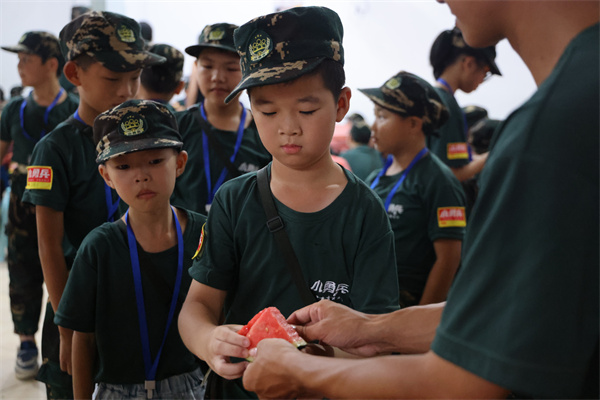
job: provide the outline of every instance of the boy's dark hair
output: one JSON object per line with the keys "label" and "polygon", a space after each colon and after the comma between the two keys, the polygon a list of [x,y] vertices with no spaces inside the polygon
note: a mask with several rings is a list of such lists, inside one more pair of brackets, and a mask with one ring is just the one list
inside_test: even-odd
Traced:
{"label": "boy's dark hair", "polygon": [[[320,75],[323,81],[324,87],[331,92],[336,103],[345,84],[345,71],[343,65],[330,59],[325,59],[313,70],[306,74],[300,76]],[[251,92],[254,87],[251,87],[246,90],[250,99],[251,96]],[[296,80],[294,79],[290,81],[282,82],[282,84],[291,84]]]}
{"label": "boy's dark hair", "polygon": [[332,93],[335,101],[337,101],[345,84],[346,77],[345,76],[345,71],[343,65],[331,59],[324,59],[314,70],[307,74],[307,76],[312,74],[321,76],[325,87]]}
{"label": "boy's dark hair", "polygon": [[72,60],[75,63],[79,66],[82,70],[87,71],[89,67],[95,63],[99,62],[98,61],[92,57],[86,54],[80,54]]}
{"label": "boy's dark hair", "polygon": [[353,141],[357,143],[364,144],[368,144],[370,140],[371,135],[371,131],[367,123],[363,120],[364,121],[354,121],[350,131],[350,135]]}
{"label": "boy's dark hair", "polygon": [[156,44],[149,47],[149,51],[160,56],[165,57],[167,61],[163,64],[146,67],[142,70],[141,77],[141,84],[146,88],[154,92],[162,94],[170,94],[175,90],[181,81],[183,73],[184,57],[182,53],[173,47],[165,44]]}

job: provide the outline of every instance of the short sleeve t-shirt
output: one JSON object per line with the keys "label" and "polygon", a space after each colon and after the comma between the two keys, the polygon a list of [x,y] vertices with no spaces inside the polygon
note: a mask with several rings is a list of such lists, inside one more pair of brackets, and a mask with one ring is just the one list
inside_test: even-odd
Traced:
{"label": "short sleeve t-shirt", "polygon": [[[299,261],[306,284],[317,299],[328,299],[364,312],[383,313],[398,309],[399,300],[392,231],[386,214],[378,197],[356,176],[344,170],[348,180],[346,187],[334,202],[322,210],[314,213],[303,213],[292,210],[275,199],[276,206]],[[191,276],[201,283],[228,292],[225,307],[225,323],[245,324],[259,311],[269,306],[277,306],[286,317],[304,305],[272,233],[268,229],[257,186],[256,173],[248,173],[225,183],[218,192],[208,217],[201,257],[197,258],[190,270]],[[233,398],[248,397],[240,381],[227,382],[226,396]]]}
{"label": "short sleeve t-shirt", "polygon": [[[144,367],[134,284],[125,224],[121,219],[114,223],[106,223],[95,229],[86,237],[77,255],[55,317],[55,324],[78,331],[94,333],[98,350],[98,358],[95,381],[114,384],[137,384],[145,382]],[[162,341],[175,282],[178,254],[176,246],[159,253],[147,253],[138,245],[138,250],[151,353],[154,357]],[[171,324],[158,366],[156,380],[162,379],[194,370],[198,365],[192,353],[187,350],[180,337],[177,325],[177,318],[190,286],[191,278],[187,272],[198,244],[201,230],[206,218],[198,213],[188,212],[188,222],[183,234],[184,246],[184,260],[182,281],[174,318]]]}
{"label": "short sleeve t-shirt", "polygon": [[[193,107],[187,110],[176,113],[177,120],[184,144],[183,149],[188,152],[188,161],[184,173],[177,179],[175,189],[171,200],[172,204],[204,214],[208,213],[207,206],[209,202],[210,193],[214,194],[218,188],[218,184],[221,174],[224,174],[223,182],[233,178],[225,164],[210,146],[205,153],[202,130],[196,118],[201,117],[199,107]],[[233,164],[241,174],[257,170],[268,164],[272,158],[262,144],[254,120],[244,129],[242,139]],[[211,134],[220,145],[224,155],[229,158],[234,154],[237,138],[237,132],[219,130],[211,126]],[[207,164],[210,171],[210,190],[207,178]]]}
{"label": "short sleeve t-shirt", "polygon": [[464,241],[463,263],[450,294],[432,349],[441,357],[513,392],[518,396],[541,398],[598,398],[599,288],[599,157],[599,28],[597,24],[581,32],[568,46],[551,74],[526,103],[510,115],[496,133],[486,166],[481,175],[481,189]]}
{"label": "short sleeve t-shirt", "polygon": [[[22,201],[35,205],[45,206],[64,213],[64,226],[65,234],[71,244],[77,249],[89,231],[109,220],[104,181],[100,175],[95,161],[97,154],[92,137],[92,128],[70,116],[66,121],[59,125],[35,146],[28,172],[27,185]],[[116,192],[111,190],[111,202],[117,202]]]}
{"label": "short sleeve t-shirt", "polygon": [[471,158],[469,145],[466,141],[466,130],[463,112],[453,95],[442,88],[435,86],[434,88],[448,109],[449,113],[449,119],[442,125],[438,131],[439,136],[431,135],[427,135],[427,148],[447,165],[452,168],[459,168],[468,164]]}
{"label": "short sleeve t-shirt", "polygon": [[[42,133],[47,134],[74,113],[78,106],[78,98],[72,94],[67,95],[65,100],[51,108],[38,105],[30,94],[26,99],[20,96],[10,100],[2,112],[2,116],[0,120],[0,140],[7,142],[13,142],[13,150],[12,161],[25,166],[29,165],[34,146],[40,140]],[[11,191],[21,198],[26,184],[26,174],[18,170],[18,176],[11,177]],[[21,109],[24,101],[25,105],[22,111],[23,118],[21,121]]]}
{"label": "short sleeve t-shirt", "polygon": [[[407,290],[418,302],[421,297],[431,269],[436,260],[433,242],[439,239],[451,239],[462,240],[467,222],[465,212],[465,197],[459,182],[450,170],[434,154],[430,153],[414,165],[392,198],[387,211],[395,237],[395,247],[400,290]],[[374,191],[384,200],[388,197],[402,173],[390,176],[382,175]],[[378,172],[377,170],[366,180],[369,184],[373,182]]]}

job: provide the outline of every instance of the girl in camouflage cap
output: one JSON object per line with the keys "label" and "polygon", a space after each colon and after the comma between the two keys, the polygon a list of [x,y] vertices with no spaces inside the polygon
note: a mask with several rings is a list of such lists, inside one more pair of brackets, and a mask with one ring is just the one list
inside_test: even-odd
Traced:
{"label": "girl in camouflage cap", "polygon": [[405,72],[401,72],[390,78],[381,88],[359,90],[375,103],[375,121],[372,127],[372,133],[376,149],[389,156],[384,168],[371,174],[366,181],[382,199],[394,231],[400,293],[400,303],[402,307],[444,301],[460,261],[461,244],[466,224],[464,209],[464,195],[458,181],[438,157],[428,151],[425,145],[426,137],[437,134],[438,129],[447,121],[448,112],[432,86],[418,76]]}

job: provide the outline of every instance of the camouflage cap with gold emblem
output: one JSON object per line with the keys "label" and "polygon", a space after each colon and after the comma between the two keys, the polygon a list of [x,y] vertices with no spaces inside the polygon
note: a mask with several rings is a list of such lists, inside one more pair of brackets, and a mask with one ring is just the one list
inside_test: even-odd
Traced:
{"label": "camouflage cap with gold emblem", "polygon": [[94,141],[97,145],[97,163],[102,163],[113,157],[142,150],[161,148],[175,148],[180,149],[183,145],[182,140],[175,117],[164,105],[153,101],[136,99],[124,102],[120,105],[98,115],[94,121],[93,132]]}
{"label": "camouflage cap with gold emblem", "polygon": [[41,31],[29,31],[22,35],[17,45],[13,46],[2,46],[1,48],[4,50],[15,53],[21,53],[34,54],[40,56],[43,62],[50,58],[57,58],[62,66],[64,59],[62,55],[58,38],[50,33]]}
{"label": "camouflage cap with gold emblem", "polygon": [[343,27],[339,17],[331,8],[315,7],[298,7],[256,18],[243,25],[235,31],[234,39],[237,50],[241,58],[242,80],[224,101],[229,102],[242,90],[252,87],[280,83],[292,80],[313,70],[325,59],[331,59],[344,65],[344,55],[342,43],[343,35]]}
{"label": "camouflage cap with gold emblem", "polygon": [[60,39],[66,48],[65,58],[70,61],[83,54],[90,56],[102,64],[106,68],[116,72],[127,72],[150,65],[159,64],[165,61],[165,58],[149,52],[145,48],[145,42],[141,35],[140,25],[134,20],[125,16],[116,13],[92,11],[84,14],[67,24],[60,32]]}
{"label": "camouflage cap with gold emblem", "polygon": [[474,48],[468,45],[465,41],[460,30],[456,27],[451,30],[446,30],[440,33],[432,45],[430,52],[430,63],[434,69],[434,76],[437,78],[443,71],[455,58],[458,54],[464,54],[473,56],[487,64],[492,74],[502,75],[495,61],[496,55],[495,45],[483,48]]}
{"label": "camouflage cap with gold emblem", "polygon": [[216,48],[236,53],[236,49],[234,45],[234,32],[238,27],[237,25],[226,23],[215,23],[217,24],[208,25],[203,29],[199,37],[197,45],[193,45],[186,48],[185,52],[191,56],[198,57],[202,50],[209,47]]}
{"label": "camouflage cap with gold emblem", "polygon": [[390,111],[398,114],[402,116],[415,116],[423,119],[423,133],[436,135],[436,131],[448,120],[449,113],[435,89],[427,82],[421,78],[409,72],[402,71],[397,74],[385,82],[380,88],[364,89],[357,89],[376,104]]}

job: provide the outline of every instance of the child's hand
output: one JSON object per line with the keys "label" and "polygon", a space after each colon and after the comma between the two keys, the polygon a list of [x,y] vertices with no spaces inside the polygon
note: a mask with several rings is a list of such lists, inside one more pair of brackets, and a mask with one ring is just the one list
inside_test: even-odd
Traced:
{"label": "child's hand", "polygon": [[243,326],[239,325],[222,325],[214,328],[210,336],[206,349],[206,353],[204,359],[216,373],[226,379],[235,379],[241,377],[248,363],[247,361],[233,363],[229,362],[231,357],[243,359],[249,357],[249,352],[247,348],[250,344],[249,339],[236,333]]}

